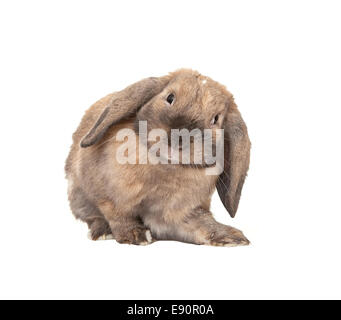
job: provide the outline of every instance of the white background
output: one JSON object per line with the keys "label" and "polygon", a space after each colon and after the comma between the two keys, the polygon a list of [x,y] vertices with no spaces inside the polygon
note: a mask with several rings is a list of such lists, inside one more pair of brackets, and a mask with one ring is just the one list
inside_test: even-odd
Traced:
{"label": "white background", "polygon": [[[211,299],[341,298],[341,254],[340,162],[341,86],[340,1],[123,1],[0,1],[0,107],[1,113],[0,298]],[[71,142],[71,136],[86,109],[99,98],[145,77],[162,75],[182,67],[192,68],[226,85],[233,94],[247,124],[253,145],[250,172],[243,191],[239,210],[235,219],[230,218],[215,194],[212,209],[218,220],[243,230],[252,243],[250,247],[228,248],[198,246],[174,242],[159,242],[146,247],[120,245],[113,241],[95,242],[88,240],[86,226],[73,218],[67,200],[63,167]]]}

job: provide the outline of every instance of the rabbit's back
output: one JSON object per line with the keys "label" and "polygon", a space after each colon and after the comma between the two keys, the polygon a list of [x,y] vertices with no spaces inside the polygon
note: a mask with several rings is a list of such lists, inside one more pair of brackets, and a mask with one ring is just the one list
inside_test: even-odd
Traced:
{"label": "rabbit's back", "polygon": [[80,141],[84,136],[91,128],[105,108],[106,104],[112,99],[115,93],[111,93],[99,100],[95,103],[87,110],[82,118],[80,123],[75,132],[73,133],[72,138],[73,142],[68,156],[66,161],[65,168],[66,176],[72,171],[72,164],[76,161],[77,157],[76,155],[78,150],[80,149]]}

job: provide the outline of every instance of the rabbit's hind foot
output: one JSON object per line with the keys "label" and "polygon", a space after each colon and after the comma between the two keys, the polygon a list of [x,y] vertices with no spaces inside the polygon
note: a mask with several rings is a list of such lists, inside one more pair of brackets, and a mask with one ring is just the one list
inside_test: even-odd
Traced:
{"label": "rabbit's hind foot", "polygon": [[93,239],[91,233],[90,229],[88,233],[88,238],[91,240],[101,241],[102,240],[113,240],[114,238],[112,234],[104,234],[100,236],[96,239]]}
{"label": "rabbit's hind foot", "polygon": [[154,241],[151,234],[150,230],[142,226],[137,226],[132,229],[123,233],[118,234],[115,238],[117,242],[125,244],[143,245],[147,245],[153,243]]}
{"label": "rabbit's hind foot", "polygon": [[88,238],[92,240],[110,240],[114,239],[109,225],[106,220],[102,219],[99,218],[92,222],[89,226]]}

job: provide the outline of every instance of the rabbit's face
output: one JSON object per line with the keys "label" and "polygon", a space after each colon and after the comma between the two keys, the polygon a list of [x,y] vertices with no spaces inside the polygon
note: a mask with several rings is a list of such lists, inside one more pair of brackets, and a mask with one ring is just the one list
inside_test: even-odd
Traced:
{"label": "rabbit's face", "polygon": [[[175,74],[169,83],[160,94],[156,96],[139,110],[136,118],[135,129],[138,134],[139,121],[146,121],[148,134],[158,129],[162,130],[167,134],[159,138],[162,144],[167,144],[170,150],[174,147],[178,149],[180,154],[185,150],[190,150],[190,164],[194,164],[194,144],[196,138],[201,139],[202,150],[204,150],[204,141],[208,141],[208,137],[205,132],[212,135],[212,147],[213,153],[220,138],[223,144],[224,135],[216,129],[222,129],[227,110],[229,98],[228,92],[220,85],[209,78],[205,77],[193,72],[183,73]],[[183,134],[190,133],[190,140],[184,140]],[[149,141],[148,146],[155,144]],[[202,163],[203,167],[208,164]]]}

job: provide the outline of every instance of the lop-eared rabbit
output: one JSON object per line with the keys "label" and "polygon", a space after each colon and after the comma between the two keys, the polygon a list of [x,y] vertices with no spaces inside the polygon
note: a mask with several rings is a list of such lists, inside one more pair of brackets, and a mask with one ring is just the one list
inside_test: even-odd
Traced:
{"label": "lop-eared rabbit", "polygon": [[[210,211],[210,203],[213,192],[217,189],[220,199],[232,218],[236,215],[242,189],[249,165],[250,151],[250,142],[246,126],[237,108],[232,95],[220,84],[192,70],[182,69],[162,77],[147,78],[131,85],[124,90],[107,95],[89,108],[73,136],[73,142],[65,167],[69,186],[68,195],[71,208],[75,217],[87,223],[91,239],[114,239],[118,242],[139,245],[148,244],[158,240],[175,240],[190,243],[223,246],[249,245],[248,239],[237,229],[217,222]],[[148,135],[155,129],[162,129],[170,136],[172,129],[204,130],[211,129],[215,140],[213,147],[220,141],[223,146],[223,168],[219,174],[206,174],[211,164],[197,164],[190,161],[186,163],[178,162],[156,163],[147,159],[139,140],[139,123],[146,123]],[[136,150],[136,163],[122,163],[117,156],[123,144]],[[128,139],[116,139],[122,130],[128,133]],[[146,143],[149,150],[152,145],[149,139]],[[223,134],[217,135],[218,129],[224,129]],[[183,152],[180,146],[179,153]]]}

